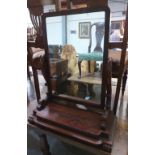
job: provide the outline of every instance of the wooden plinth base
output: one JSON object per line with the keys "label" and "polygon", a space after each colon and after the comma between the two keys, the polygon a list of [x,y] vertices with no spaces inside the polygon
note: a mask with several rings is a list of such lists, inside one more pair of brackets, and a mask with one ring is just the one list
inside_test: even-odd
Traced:
{"label": "wooden plinth base", "polygon": [[112,148],[113,138],[113,134],[115,126],[115,118],[112,113],[107,111],[99,114],[95,112],[83,110],[62,105],[54,103],[48,103],[45,109],[44,109],[40,111],[34,111],[33,117],[29,117],[29,123],[48,130],[54,133],[61,135],[65,137],[82,143],[105,151],[107,152],[111,152]]}

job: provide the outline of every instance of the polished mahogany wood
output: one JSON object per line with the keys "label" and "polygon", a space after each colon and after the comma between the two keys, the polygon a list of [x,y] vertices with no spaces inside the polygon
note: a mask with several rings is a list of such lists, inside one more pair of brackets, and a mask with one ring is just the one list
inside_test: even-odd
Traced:
{"label": "polished mahogany wood", "polygon": [[47,107],[42,111],[37,112],[36,115],[38,120],[45,122],[49,124],[51,124],[50,123],[76,132],[81,133],[84,135],[87,135],[94,138],[98,138],[102,133],[102,131],[100,127],[100,123],[102,122],[101,117],[97,114],[90,112],[86,112],[82,110],[78,110],[78,112],[77,114],[77,110],[74,109],[66,106],[61,106],[57,104],[52,104]]}
{"label": "polished mahogany wood", "polygon": [[80,109],[66,106],[64,105],[58,104],[51,102],[50,101],[44,110],[40,111],[34,111],[34,115],[31,117],[29,117],[29,123],[34,124],[39,127],[44,128],[58,134],[60,134],[68,138],[70,138],[81,142],[85,144],[100,148],[101,149],[106,151],[111,152],[113,138],[112,133],[114,129],[114,125],[115,119],[113,116],[112,112],[108,112],[106,111],[107,114],[103,111],[99,113],[94,112]]}
{"label": "polished mahogany wood", "polygon": [[73,105],[78,104],[84,105],[88,107],[100,108],[99,102],[98,104],[96,101],[92,100],[86,100],[78,97],[65,95],[66,94],[61,94],[55,95],[53,94],[51,98],[53,97],[53,99],[52,100],[56,102],[60,102],[61,104],[62,101],[66,101],[71,104]]}
{"label": "polished mahogany wood", "polygon": [[122,46],[122,42],[109,42],[108,47],[110,49],[117,48],[121,48]]}

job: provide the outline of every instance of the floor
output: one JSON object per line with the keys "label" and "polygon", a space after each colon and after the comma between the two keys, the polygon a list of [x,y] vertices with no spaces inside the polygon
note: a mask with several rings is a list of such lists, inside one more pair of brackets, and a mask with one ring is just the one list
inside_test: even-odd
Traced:
{"label": "floor", "polygon": [[[119,98],[119,100],[117,112],[117,118],[116,131],[114,137],[114,142],[113,149],[111,155],[127,155],[128,149],[128,87],[127,85],[124,96]],[[53,153],[52,155],[78,155],[94,155],[89,153],[84,151],[85,150],[80,150],[76,148],[63,143],[62,143],[56,139],[49,139],[51,145],[50,147],[50,151],[51,149]],[[27,94],[28,104],[27,102],[28,111],[27,109],[28,114],[27,116],[31,115],[33,111],[34,108],[35,110],[37,103],[36,98],[34,85],[33,81],[33,77],[32,75],[30,80],[29,78],[27,81]],[[37,140],[37,135],[31,131],[28,130],[28,155],[41,155],[41,153],[39,149],[39,145],[35,140],[35,136]],[[46,95],[47,89],[45,85],[45,81],[43,77],[39,71],[39,80],[41,93],[41,97],[45,99]],[[116,83],[117,83],[116,79],[112,79],[112,104],[114,100],[114,96],[116,89]]]}

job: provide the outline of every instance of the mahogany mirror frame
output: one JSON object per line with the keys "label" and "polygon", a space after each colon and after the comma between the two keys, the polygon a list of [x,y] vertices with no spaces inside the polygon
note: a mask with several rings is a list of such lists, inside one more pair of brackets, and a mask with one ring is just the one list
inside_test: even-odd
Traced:
{"label": "mahogany mirror frame", "polygon": [[[109,32],[110,14],[110,10],[108,6],[101,6],[103,7],[91,8],[86,8],[71,10],[66,10],[62,11],[45,13],[42,15],[43,31],[43,37],[45,53],[45,67],[47,67],[47,75],[49,78],[47,79],[47,83],[48,91],[47,96],[49,101],[56,100],[64,100],[69,101],[73,103],[78,103],[87,106],[103,108],[105,108],[106,98],[106,88],[105,84],[103,84],[107,77],[106,72],[105,74],[106,69],[106,65],[108,62],[108,50],[109,36]],[[50,67],[48,45],[47,38],[46,19],[46,18],[51,17],[69,15],[88,13],[95,12],[101,12],[99,11],[104,11],[105,13],[105,19],[103,19],[105,22],[105,26],[104,41],[103,52],[104,50],[103,61],[102,76],[101,93],[101,97],[100,104],[93,104],[96,103],[91,101],[69,96],[61,95],[52,94],[52,84],[50,78]]]}

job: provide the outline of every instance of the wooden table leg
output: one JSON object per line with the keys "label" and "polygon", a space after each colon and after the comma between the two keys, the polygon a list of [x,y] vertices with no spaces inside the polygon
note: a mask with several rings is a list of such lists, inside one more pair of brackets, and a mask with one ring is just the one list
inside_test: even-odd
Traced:
{"label": "wooden table leg", "polygon": [[81,76],[81,62],[83,61],[78,61],[78,63],[79,75],[78,77],[80,80]]}

